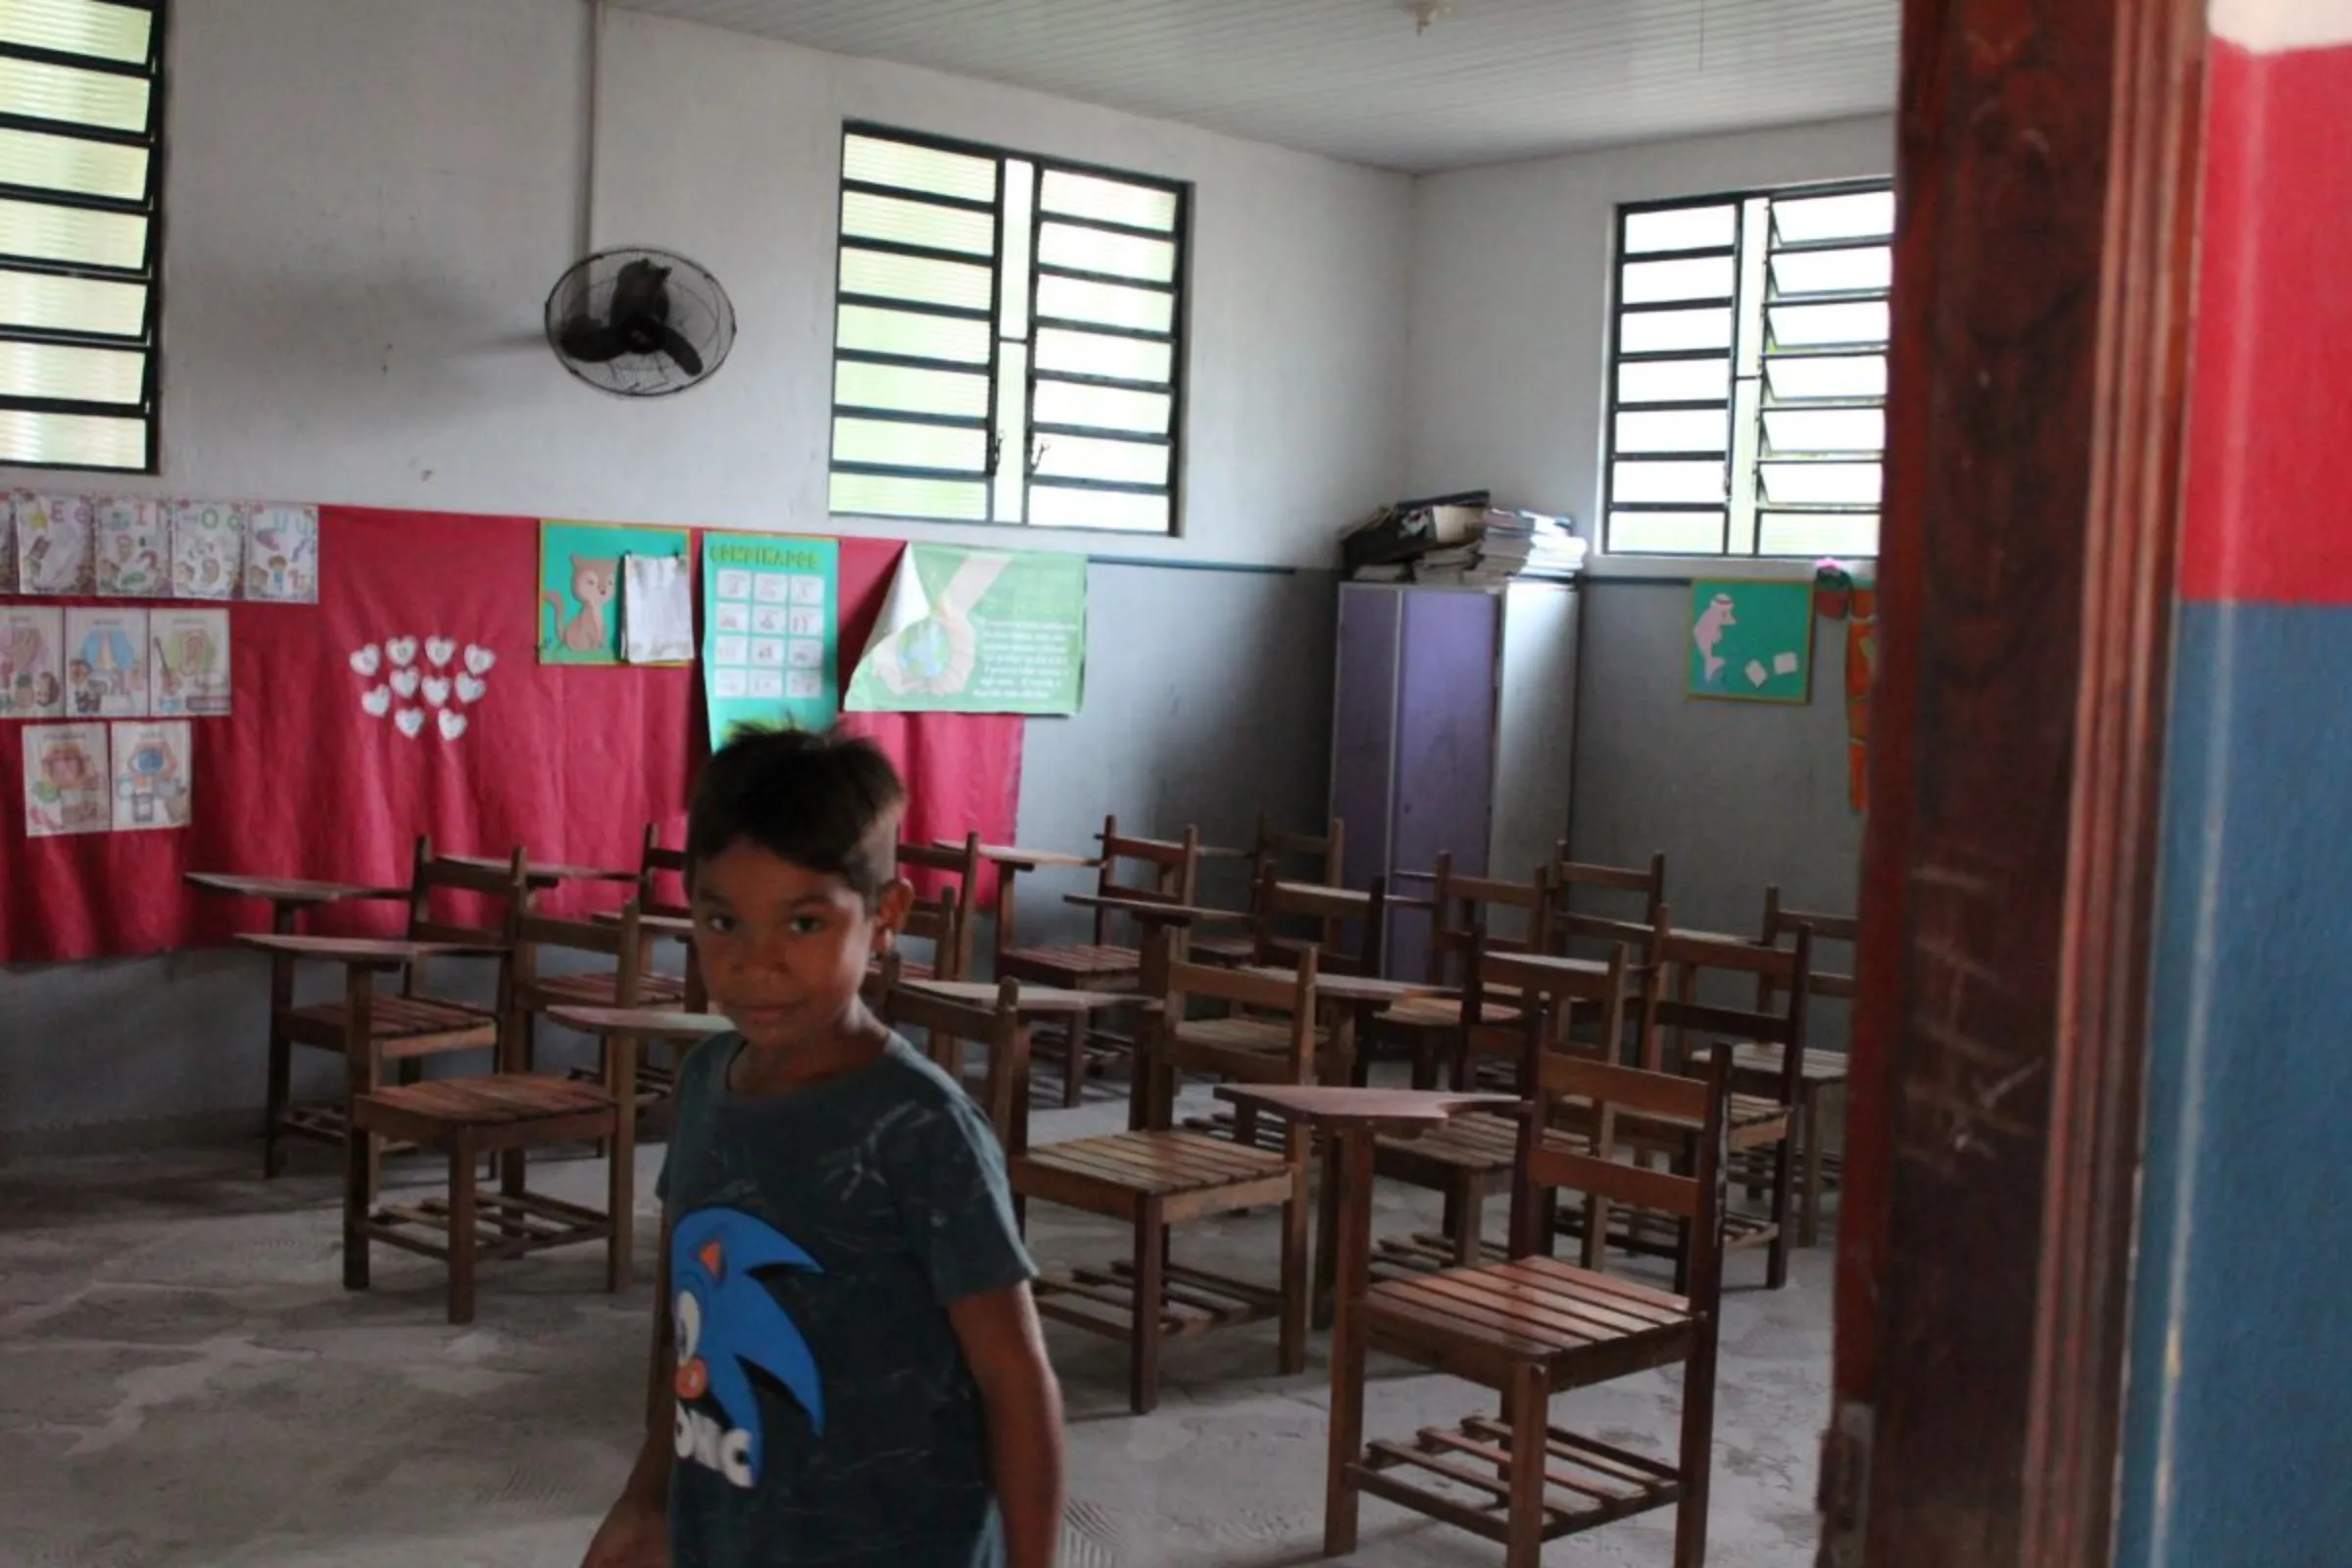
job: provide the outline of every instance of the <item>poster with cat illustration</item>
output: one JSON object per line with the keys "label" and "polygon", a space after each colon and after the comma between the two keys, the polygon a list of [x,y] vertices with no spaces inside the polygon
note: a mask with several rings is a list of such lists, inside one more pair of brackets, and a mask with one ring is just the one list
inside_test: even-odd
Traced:
{"label": "poster with cat illustration", "polygon": [[246,509],[221,502],[182,502],[171,507],[171,595],[181,599],[225,600],[235,598],[245,570]]}
{"label": "poster with cat illustration", "polygon": [[143,717],[147,715],[150,692],[147,610],[71,607],[65,610],[66,697],[72,716],[78,718]]}
{"label": "poster with cat illustration", "polygon": [[14,519],[17,548],[17,578],[19,590],[26,595],[86,596],[94,592],[94,573],[91,504],[87,497],[26,494],[17,497]]}
{"label": "poster with cat illustration", "polygon": [[95,541],[95,591],[105,597],[155,598],[169,593],[171,545],[168,510],[154,501],[130,497],[100,497],[91,503]]}
{"label": "poster with cat illustration", "polygon": [[113,824],[108,726],[100,722],[27,726],[24,731],[23,757],[26,836],[33,838],[108,832]]}
{"label": "poster with cat illustration", "polygon": [[252,506],[246,514],[245,597],[251,600],[281,603],[317,604],[318,595],[320,545],[318,507],[273,505]]}
{"label": "poster with cat illustration", "polygon": [[192,804],[191,763],[192,726],[182,719],[158,722],[118,722],[111,725],[111,819],[116,832],[180,829],[189,825]]}
{"label": "poster with cat illustration", "polygon": [[63,717],[66,711],[62,662],[64,611],[54,606],[22,606],[0,609],[0,719],[50,719]]}
{"label": "poster with cat illustration", "polygon": [[542,522],[535,640],[541,663],[616,665],[622,662],[621,587],[626,557],[688,558],[690,554],[691,531],[547,520]]}
{"label": "poster with cat illustration", "polygon": [[149,612],[150,714],[161,717],[224,715],[231,711],[230,620],[226,609],[185,610],[157,608]]}

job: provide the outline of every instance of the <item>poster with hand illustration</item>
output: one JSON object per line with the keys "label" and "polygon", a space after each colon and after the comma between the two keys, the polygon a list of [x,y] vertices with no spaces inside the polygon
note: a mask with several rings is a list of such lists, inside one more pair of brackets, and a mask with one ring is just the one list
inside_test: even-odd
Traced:
{"label": "poster with hand illustration", "polygon": [[152,598],[169,593],[171,545],[168,510],[152,500],[128,497],[100,497],[91,503],[95,544],[95,592],[104,597]]}
{"label": "poster with hand illustration", "polygon": [[545,520],[541,527],[540,570],[534,611],[540,662],[556,664],[608,665],[622,663],[622,581],[626,557],[684,558],[690,554],[690,531]]}
{"label": "poster with hand illustration", "polygon": [[145,717],[149,699],[148,647],[148,613],[145,610],[68,607],[65,612],[66,695],[71,713],[77,718]]}
{"label": "poster with hand illustration", "polygon": [[86,596],[94,591],[92,510],[87,497],[19,494],[14,515],[18,562],[17,580],[20,591],[26,595]]}
{"label": "poster with hand illustration", "polygon": [[101,722],[26,726],[23,738],[25,830],[29,838],[107,832],[114,824],[109,797],[112,777],[108,754],[108,727]]}
{"label": "poster with hand illustration", "polygon": [[171,595],[181,599],[223,600],[234,598],[244,573],[245,537],[248,519],[244,508],[221,502],[179,502],[171,508]]}
{"label": "poster with hand illustration", "polygon": [[156,608],[148,612],[150,658],[150,714],[160,717],[223,715],[231,712],[230,645],[230,617],[226,609],[189,610]]}
{"label": "poster with hand illustration", "polygon": [[61,608],[48,606],[23,606],[0,609],[0,719],[62,718],[66,712],[62,659],[64,616]]}
{"label": "poster with hand illustration", "polygon": [[299,604],[318,603],[320,549],[318,514],[317,507],[265,504],[246,509],[245,598],[258,601]]}
{"label": "poster with hand illustration", "polygon": [[118,722],[111,726],[112,826],[116,832],[182,829],[189,824],[192,804],[191,767],[192,726],[184,720]]}
{"label": "poster with hand illustration", "polygon": [[1086,645],[1087,563],[1082,555],[985,551],[913,544],[902,555],[884,610],[850,680],[845,706],[849,711],[937,711],[1067,715],[1077,712],[1082,701]]}

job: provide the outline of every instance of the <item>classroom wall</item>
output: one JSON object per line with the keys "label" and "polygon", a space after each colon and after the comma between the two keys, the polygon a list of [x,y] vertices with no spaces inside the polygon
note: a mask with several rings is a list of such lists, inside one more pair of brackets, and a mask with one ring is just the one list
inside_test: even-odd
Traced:
{"label": "classroom wall", "polygon": [[[1892,121],[1877,118],[1633,147],[1440,174],[1416,182],[1406,486],[1416,494],[1488,486],[1508,502],[1570,514],[1590,533],[1596,514],[1615,210],[1618,203],[1889,172],[1893,152]],[[1721,930],[1749,930],[1760,917],[1762,887],[1777,880],[1794,903],[1830,912],[1855,904],[1862,819],[1847,808],[1844,776],[1843,626],[1819,624],[1812,706],[1799,710],[1688,700],[1683,693],[1691,563],[1636,558],[1596,564],[1587,590],[1571,837],[1580,858],[1633,864],[1663,849],[1678,921]],[[1825,1033],[1841,1040],[1843,1019],[1824,1018]]]}
{"label": "classroom wall", "polygon": [[[720,374],[686,397],[631,405],[583,388],[557,366],[540,336],[541,301],[577,251],[588,7],[572,0],[178,0],[172,28],[162,477],[149,482],[0,473],[12,483],[989,542],[1174,563],[1326,566],[1341,526],[1400,487],[1411,186],[1406,178],[998,86],[614,11],[607,42],[595,240],[671,246],[712,268],[736,303],[741,337]],[[851,117],[1195,180],[1184,538],[1043,534],[832,518],[824,511],[839,136]],[[1197,817],[1213,834],[1245,831],[1260,799],[1307,821],[1320,813],[1327,754],[1331,578],[1101,565],[1095,568],[1088,705],[1079,719],[1031,725],[1021,832],[1078,849],[1107,810],[1165,831]],[[0,970],[0,1156],[34,1128],[246,1108],[262,1097],[260,976],[234,955],[187,954],[106,964]]]}
{"label": "classroom wall", "polygon": [[2352,1395],[2341,1348],[2352,1333],[2352,1254],[2334,1240],[2352,1187],[2342,1155],[2343,1107],[2352,1095],[2343,1020],[2352,1009],[2352,852],[2343,804],[2352,787],[2352,738],[2337,673],[2352,657],[2352,505],[2342,477],[2352,434],[2352,300],[2339,279],[2352,219],[2352,169],[2340,152],[2352,127],[2352,2],[2340,0],[2220,0],[2213,6],[2195,353],[2147,1060],[2145,1140],[2115,1564],[2122,1568],[2344,1562],[2352,1510],[2342,1466]]}

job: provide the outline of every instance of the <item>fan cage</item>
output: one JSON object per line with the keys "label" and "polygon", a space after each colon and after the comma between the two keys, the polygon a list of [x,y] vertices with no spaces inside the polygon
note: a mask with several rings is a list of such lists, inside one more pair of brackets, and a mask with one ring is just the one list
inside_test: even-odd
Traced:
{"label": "fan cage", "polygon": [[[544,307],[544,331],[551,350],[573,377],[607,394],[634,398],[663,397],[681,392],[714,375],[730,353],[736,330],[734,309],[722,286],[707,268],[674,252],[631,246],[596,252],[571,266],[551,289]],[[581,313],[602,318],[609,310],[622,268],[638,260],[669,269],[666,286],[671,308],[669,322],[703,355],[702,374],[690,375],[664,355],[624,355],[611,362],[593,363],[575,360],[562,348],[561,333],[565,320]]]}

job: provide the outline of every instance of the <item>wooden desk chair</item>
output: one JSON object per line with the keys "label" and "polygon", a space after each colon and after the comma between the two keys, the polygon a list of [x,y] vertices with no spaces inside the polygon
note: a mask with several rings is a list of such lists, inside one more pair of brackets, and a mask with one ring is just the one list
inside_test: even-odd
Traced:
{"label": "wooden desk chair", "polygon": [[[1153,940],[1153,987],[1163,1004],[1148,1021],[1139,1050],[1137,1096],[1147,1103],[1150,1125],[1123,1133],[1027,1148],[1025,1128],[1008,1141],[1022,1150],[1007,1160],[1016,1199],[1058,1203],[1125,1222],[1134,1229],[1132,1262],[1050,1273],[1035,1288],[1041,1315],[1129,1343],[1131,1408],[1140,1415],[1155,1407],[1163,1342],[1275,1317],[1280,1322],[1279,1367],[1286,1376],[1303,1370],[1311,1285],[1308,1247],[1308,1150],[1306,1133],[1294,1126],[1279,1153],[1171,1127],[1172,1074],[1188,1068],[1269,1081],[1311,1082],[1316,979],[1311,957],[1285,980],[1175,960],[1172,933]],[[1171,1228],[1211,1216],[1275,1205],[1283,1209],[1279,1286],[1274,1289],[1176,1264],[1170,1256]],[[1290,1017],[1291,1053],[1277,1064],[1252,1052],[1228,1058],[1178,1044],[1168,1026],[1194,996]],[[1026,1117],[1026,1096],[1021,1096],[1014,1113]]]}
{"label": "wooden desk chair", "polygon": [[[1664,853],[1653,854],[1646,867],[1624,867],[1574,860],[1564,840],[1556,846],[1549,878],[1554,902],[1545,932],[1555,951],[1571,956],[1595,956],[1609,945],[1623,943],[1633,947],[1638,959],[1645,952],[1666,900]],[[1595,894],[1609,896],[1620,913],[1601,913],[1591,908]],[[1584,945],[1591,945],[1593,951],[1579,954]]]}
{"label": "wooden desk chair", "polygon": [[879,1013],[884,1023],[904,1036],[910,1029],[921,1033],[926,1055],[960,1084],[966,1083],[962,1046],[975,1041],[987,1049],[981,1091],[975,1096],[1008,1156],[1026,1136],[1030,1024],[1021,1007],[1021,982],[1008,978],[999,980],[994,1001],[987,1004],[931,994],[910,987],[906,982],[919,979],[896,953],[884,955]]}
{"label": "wooden desk chair", "polygon": [[[525,854],[519,846],[496,871],[434,854],[429,836],[419,835],[415,846],[405,935],[409,941],[450,943],[495,949],[494,1002],[486,1004],[434,994],[424,961],[402,966],[396,992],[378,993],[368,967],[348,965],[341,998],[297,1006],[288,987],[272,997],[266,1124],[265,1174],[275,1175],[282,1167],[284,1138],[294,1136],[342,1147],[349,1137],[349,1101],[381,1085],[387,1062],[411,1077],[422,1056],[499,1048],[511,1025],[513,945],[518,922],[531,904]],[[290,1098],[291,1049],[297,1045],[332,1053],[347,1063],[346,1094],[329,1103],[295,1104]],[[368,1193],[375,1192],[383,1150],[379,1141],[365,1140]],[[478,907],[469,914],[451,906],[468,896]]]}
{"label": "wooden desk chair", "polygon": [[[1538,1568],[1544,1543],[1655,1508],[1676,1508],[1674,1564],[1698,1568],[1704,1558],[1721,1294],[1728,1060],[1717,1053],[1697,1079],[1656,1074],[1552,1051],[1540,1056],[1537,1102],[1522,1118],[1508,1260],[1376,1284],[1343,1312],[1335,1348],[1325,1555],[1343,1555],[1356,1548],[1359,1494],[1365,1492],[1504,1544],[1506,1568]],[[1555,1188],[1582,1191],[1595,1209],[1614,1200],[1673,1213],[1694,1233],[1688,1293],[1678,1295],[1545,1256]],[[1679,1462],[1672,1464],[1550,1425],[1549,1402],[1555,1394],[1679,1363],[1685,1368]],[[1474,1416],[1451,1428],[1424,1428],[1411,1442],[1363,1441],[1365,1355],[1381,1348],[1500,1393],[1501,1419]],[[1621,1162],[1617,1133],[1628,1117],[1659,1115],[1695,1128],[1693,1170],[1679,1176]],[[1593,1129],[1587,1149],[1556,1148],[1537,1136],[1561,1115],[1581,1117]]]}
{"label": "wooden desk chair", "polygon": [[[619,1293],[629,1282],[634,1204],[636,1044],[626,1036],[599,1039],[605,1059],[600,1080],[527,1071],[525,1035],[512,1030],[495,1072],[370,1089],[352,1100],[353,1144],[347,1151],[344,1227],[345,1288],[365,1291],[370,1282],[370,1247],[378,1242],[444,1261],[448,1269],[448,1317],[454,1325],[472,1321],[478,1264],[599,1240],[607,1246],[607,1290]],[[631,1006],[644,944],[633,900],[617,924],[555,919],[526,912],[518,922],[514,964],[519,987],[527,984],[540,946],[605,953],[616,959],[620,1006]],[[528,1191],[526,1161],[529,1149],[597,1143],[608,1157],[607,1207],[602,1211]],[[447,1197],[401,1203],[378,1203],[368,1146],[394,1139],[446,1152],[449,1169]],[[483,1190],[478,1171],[485,1154],[498,1157],[497,1190]]]}
{"label": "wooden desk chair", "polygon": [[[1539,866],[1526,884],[1467,876],[1455,872],[1450,851],[1438,856],[1433,882],[1428,980],[1446,994],[1400,1002],[1381,1019],[1382,1032],[1405,1042],[1410,1052],[1414,1089],[1435,1089],[1441,1059],[1448,1065],[1455,1089],[1467,1091],[1474,1083],[1478,1054],[1465,1024],[1465,993],[1479,933],[1484,931],[1485,952],[1546,952],[1551,900],[1548,867]],[[1488,992],[1484,1022],[1502,1026],[1514,1021],[1508,992]],[[1514,1068],[1517,1053],[1509,1035],[1488,1031],[1476,1038],[1494,1043]]]}
{"label": "wooden desk chair", "polygon": [[[1472,927],[1459,1025],[1480,1057],[1508,1059],[1512,1092],[1529,1096],[1544,1057],[1568,1050],[1614,1061],[1618,1043],[1612,1036],[1571,1047],[1562,1026],[1580,1004],[1603,1019],[1624,1019],[1638,983],[1628,948],[1616,946],[1606,963],[1574,963],[1528,952],[1524,939],[1489,939]],[[1422,1138],[1386,1138],[1375,1143],[1375,1174],[1445,1195],[1443,1232],[1384,1240],[1374,1257],[1382,1278],[1476,1264],[1482,1257],[1485,1200],[1512,1190],[1520,1161],[1521,1116],[1489,1111],[1459,1115]],[[1544,1147],[1575,1152],[1589,1147],[1588,1129],[1580,1122],[1544,1127]],[[1491,1005],[1489,997],[1507,998],[1507,1005]]]}
{"label": "wooden desk chair", "polygon": [[[1766,1217],[1725,1209],[1724,1249],[1768,1248],[1767,1285],[1774,1290],[1786,1285],[1793,1216],[1795,1128],[1800,1114],[1812,932],[1799,926],[1789,949],[1767,948],[1732,939],[1674,932],[1669,909],[1662,906],[1652,948],[1661,967],[1645,997],[1641,1034],[1642,1066],[1652,1071],[1689,1072],[1695,1047],[1721,1045],[1724,1054],[1749,1044],[1779,1048],[1782,1071],[1768,1093],[1734,1092],[1728,1109],[1730,1155],[1770,1161],[1770,1212]],[[1625,1128],[1626,1137],[1688,1167],[1697,1127],[1643,1119]],[[1663,1244],[1635,1213],[1622,1234],[1608,1233],[1608,1241],[1642,1250],[1676,1256],[1679,1278],[1690,1269],[1690,1239],[1679,1233]],[[1697,992],[1710,973],[1755,984],[1768,1002],[1753,1008],[1729,1007],[1697,1000]],[[1589,1263],[1598,1257],[1599,1236],[1582,1232]]]}
{"label": "wooden desk chair", "polygon": [[[516,922],[511,989],[514,1024],[513,1049],[503,1054],[502,1071],[526,1074],[536,1070],[538,1019],[553,1008],[568,1006],[684,1008],[684,986],[651,969],[652,938],[641,924],[642,906],[632,899],[612,921],[555,916],[527,909]],[[674,1095],[674,1072],[649,1070],[641,1053],[636,1063],[633,1101],[641,1118]],[[610,961],[611,967],[550,976],[541,971],[551,953]],[[573,1069],[568,1075],[576,1082],[600,1085],[608,1080],[610,1043],[600,1038],[596,1067]]]}
{"label": "wooden desk chair", "polygon": [[[1250,860],[1250,888],[1252,900],[1265,884],[1269,869],[1277,873],[1276,880],[1298,884],[1336,888],[1344,886],[1345,827],[1340,817],[1331,818],[1323,834],[1290,833],[1279,829],[1268,812],[1258,812],[1255,842]],[[1256,963],[1257,941],[1255,934],[1196,936],[1191,943],[1191,955],[1197,962]],[[1328,950],[1341,944],[1341,930],[1334,924],[1325,927],[1320,943]]]}
{"label": "wooden desk chair", "polygon": [[907,979],[964,980],[971,975],[976,935],[975,908],[982,858],[980,836],[974,831],[958,846],[901,843],[896,858],[901,872],[931,872],[938,889],[926,897],[919,889],[900,935],[929,945],[929,959],[903,958],[900,972]]}
{"label": "wooden desk chair", "polygon": [[[1090,942],[1022,947],[1015,931],[1013,892],[1018,874],[1010,866],[1001,867],[994,974],[1068,989],[1118,992],[1136,991],[1141,982],[1141,950],[1113,942],[1114,925],[1125,918],[1108,909],[1096,909]],[[1199,828],[1189,825],[1178,842],[1122,836],[1113,815],[1104,817],[1097,894],[1135,902],[1189,905],[1195,902],[1200,858]],[[1063,1034],[1065,1054],[1064,1104],[1077,1105],[1090,1069],[1088,1019],[1081,1014],[1070,1016]],[[1123,869],[1140,867],[1140,881],[1122,881]],[[1100,1043],[1114,1048],[1124,1043],[1105,1037]]]}
{"label": "wooden desk chair", "polygon": [[[1844,1099],[1848,1062],[1843,1054],[1813,1049],[1804,1053],[1800,1086],[1799,1162],[1801,1170],[1798,1200],[1797,1246],[1817,1246],[1824,1193],[1837,1187],[1841,1176],[1837,1157],[1827,1150],[1828,1102]],[[1809,929],[1815,942],[1838,942],[1858,954],[1859,920],[1853,917],[1796,910],[1784,907],[1779,887],[1767,887],[1760,943],[1776,948]],[[1778,1094],[1785,1072],[1784,1049],[1766,1042],[1741,1043],[1734,1054],[1734,1088],[1751,1095]],[[1808,996],[1851,1003],[1858,993],[1855,974],[1823,970],[1816,967],[1805,977]],[[1735,1175],[1753,1195],[1769,1182],[1765,1161],[1755,1155],[1735,1158]],[[1759,978],[1758,1007],[1769,1011],[1776,1004],[1775,982],[1768,976]]]}

